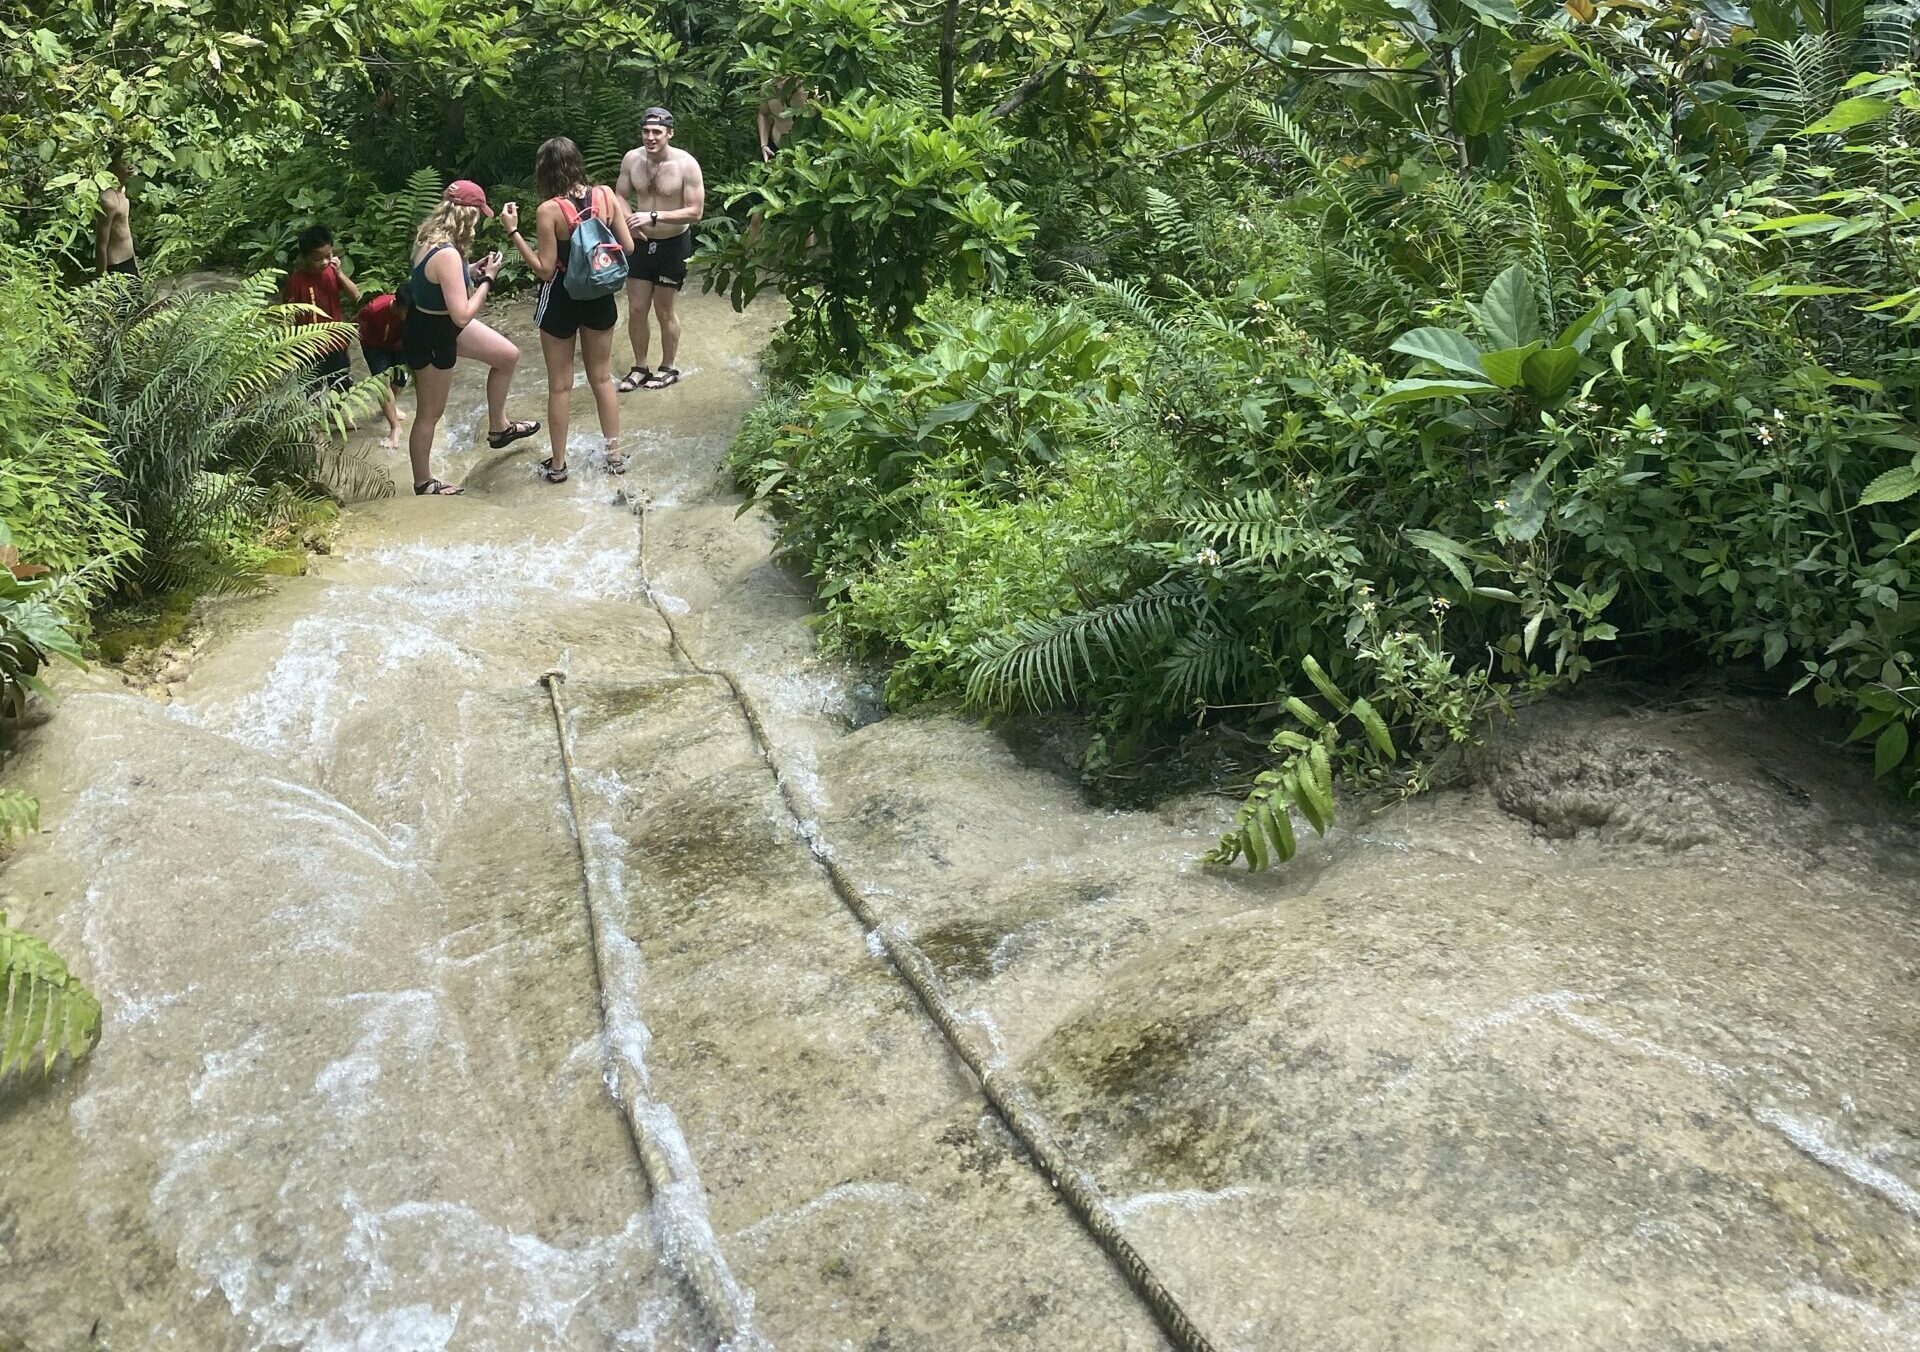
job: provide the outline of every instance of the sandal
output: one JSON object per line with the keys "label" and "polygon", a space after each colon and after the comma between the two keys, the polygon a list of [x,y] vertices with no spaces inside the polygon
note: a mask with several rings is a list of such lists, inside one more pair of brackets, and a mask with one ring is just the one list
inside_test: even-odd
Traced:
{"label": "sandal", "polygon": [[569,476],[569,468],[565,466],[555,469],[550,458],[539,463],[539,476],[549,483],[557,484],[566,482]]}
{"label": "sandal", "polygon": [[624,473],[627,467],[627,458],[622,450],[609,446],[606,451],[606,468],[608,473],[618,475]]}
{"label": "sandal", "polygon": [[496,450],[517,440],[533,435],[541,429],[541,422],[527,420],[513,421],[500,431],[488,433],[488,445]]}
{"label": "sandal", "polygon": [[646,385],[653,377],[652,371],[645,366],[635,365],[616,383],[616,388],[619,393],[629,393]]}
{"label": "sandal", "polygon": [[681,373],[677,368],[663,365],[644,382],[644,389],[663,389],[677,382],[681,378]]}
{"label": "sandal", "polygon": [[437,479],[432,478],[428,480],[414,485],[414,494],[419,495],[446,496],[463,494],[465,490],[462,486],[447,484]]}

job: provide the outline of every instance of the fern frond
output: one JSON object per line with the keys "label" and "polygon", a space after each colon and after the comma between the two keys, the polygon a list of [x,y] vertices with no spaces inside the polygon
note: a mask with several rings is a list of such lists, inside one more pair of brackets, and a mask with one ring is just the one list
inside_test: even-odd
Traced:
{"label": "fern frond", "polygon": [[1022,620],[1006,633],[975,644],[969,655],[974,665],[967,684],[967,703],[976,707],[1005,709],[1021,703],[1036,708],[1069,702],[1078,696],[1083,686],[1113,672],[1141,670],[1161,650],[1179,638],[1181,620],[1201,610],[1204,599],[1190,581],[1165,579],[1129,597],[1089,610],[1051,618]]}
{"label": "fern frond", "polygon": [[38,800],[20,790],[0,789],[0,848],[38,830]]}
{"label": "fern frond", "polygon": [[1124,278],[1100,278],[1078,263],[1069,263],[1068,268],[1079,288],[1085,290],[1092,310],[1107,317],[1138,326],[1166,345],[1177,342],[1179,334],[1178,326],[1160,313],[1143,287]]}
{"label": "fern frond", "polygon": [[100,1008],[97,1001],[46,943],[9,927],[0,912],[0,1080],[17,1071],[26,1074],[50,1072],[63,1053],[74,1061],[85,1055],[99,1038]]}

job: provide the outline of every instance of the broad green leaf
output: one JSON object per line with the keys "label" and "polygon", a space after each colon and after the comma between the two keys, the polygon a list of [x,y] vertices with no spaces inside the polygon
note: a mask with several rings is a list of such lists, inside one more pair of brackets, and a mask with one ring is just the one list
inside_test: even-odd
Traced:
{"label": "broad green leaf", "polygon": [[1525,364],[1543,348],[1543,342],[1535,340],[1523,346],[1492,351],[1482,353],[1482,363],[1489,380],[1503,389],[1516,389],[1522,384]]}
{"label": "broad green leaf", "polygon": [[1457,131],[1469,136],[1483,135],[1496,129],[1506,120],[1507,78],[1504,69],[1489,62],[1473,66],[1455,89],[1454,108]]}
{"label": "broad green leaf", "polygon": [[1859,501],[1860,506],[1900,502],[1920,492],[1920,460],[1914,463],[1888,471],[1876,477],[1865,489]]}
{"label": "broad green leaf", "polygon": [[1470,338],[1456,330],[1433,327],[1425,327],[1405,333],[1391,345],[1391,349],[1435,364],[1457,373],[1480,377],[1484,376],[1480,351]]}
{"label": "broad green leaf", "polygon": [[1542,338],[1537,299],[1523,266],[1515,264],[1501,273],[1489,287],[1482,301],[1468,305],[1487,340],[1501,349],[1524,347]]}
{"label": "broad green leaf", "polygon": [[1825,116],[1803,128],[1799,134],[1808,135],[1840,132],[1876,121],[1891,111],[1893,105],[1887,100],[1873,96],[1856,96],[1842,101]]}
{"label": "broad green leaf", "polygon": [[1458,397],[1462,398],[1495,392],[1496,387],[1485,382],[1468,382],[1415,378],[1396,381],[1376,399],[1371,407],[1377,410],[1398,404],[1440,398]]}
{"label": "broad green leaf", "polygon": [[1474,583],[1465,562],[1472,554],[1463,545],[1439,533],[1423,529],[1409,529],[1404,533],[1410,542],[1426,550],[1438,559],[1463,589],[1472,590]]}
{"label": "broad green leaf", "polygon": [[1158,4],[1147,4],[1116,17],[1103,27],[1097,35],[1102,38],[1117,36],[1140,29],[1162,28],[1178,21],[1179,17],[1176,13]]}
{"label": "broad green leaf", "polygon": [[1890,723],[1875,742],[1875,778],[1884,778],[1905,761],[1910,745],[1910,732],[1903,720]]}
{"label": "broad green leaf", "polygon": [[1845,218],[1828,213],[1798,213],[1785,216],[1772,218],[1746,226],[1750,232],[1765,231],[1790,231],[1801,234],[1818,233],[1834,229],[1845,223]]}
{"label": "broad green leaf", "polygon": [[1579,371],[1580,354],[1571,347],[1551,347],[1534,353],[1525,360],[1522,369],[1522,376],[1530,394],[1541,403],[1553,403],[1565,395]]}

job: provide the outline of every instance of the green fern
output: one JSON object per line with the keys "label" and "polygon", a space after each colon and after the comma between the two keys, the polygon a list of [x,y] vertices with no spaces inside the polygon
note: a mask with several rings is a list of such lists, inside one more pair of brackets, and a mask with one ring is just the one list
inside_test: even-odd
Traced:
{"label": "green fern", "polygon": [[1163,316],[1143,287],[1124,278],[1101,278],[1080,264],[1068,264],[1069,271],[1088,296],[1091,308],[1100,315],[1138,326],[1165,345],[1177,344],[1181,337],[1179,327]]}
{"label": "green fern", "polygon": [[20,790],[0,789],[0,848],[38,830],[38,800]]}
{"label": "green fern", "polygon": [[104,486],[141,535],[142,557],[129,579],[141,589],[201,580],[220,585],[246,585],[248,575],[228,564],[230,539],[260,524],[266,486],[279,483],[352,497],[390,491],[390,484],[359,452],[347,452],[340,435],[347,420],[371,416],[379,406],[380,382],[365,382],[344,393],[310,391],[303,377],[308,364],[354,332],[347,324],[299,324],[293,310],[271,304],[273,280],[260,277],[236,292],[161,292],[149,285],[134,294],[129,311],[117,297],[96,297],[88,317],[94,362],[86,380],[91,410],[120,474]]}
{"label": "green fern", "polygon": [[1021,703],[1034,708],[1072,702],[1083,686],[1110,674],[1137,672],[1150,665],[1154,655],[1179,639],[1183,621],[1201,610],[1204,600],[1192,583],[1168,578],[1120,601],[1059,617],[1021,620],[1007,633],[975,645],[968,655],[974,665],[967,684],[967,702],[977,707],[1005,709]]}
{"label": "green fern", "polygon": [[15,1072],[25,1075],[49,1073],[63,1053],[76,1062],[96,1044],[102,1015],[97,1001],[46,943],[9,927],[4,913],[0,913],[0,1082]]}
{"label": "green fern", "polygon": [[1368,699],[1347,697],[1311,655],[1301,658],[1301,670],[1325,707],[1317,707],[1297,695],[1285,697],[1280,703],[1298,726],[1282,729],[1273,738],[1272,749],[1288,756],[1279,767],[1259,773],[1232,826],[1204,858],[1208,864],[1227,865],[1243,859],[1251,872],[1291,859],[1298,846],[1290,814],[1296,812],[1322,837],[1335,820],[1335,756],[1349,766],[1392,764],[1398,754],[1388,725]]}

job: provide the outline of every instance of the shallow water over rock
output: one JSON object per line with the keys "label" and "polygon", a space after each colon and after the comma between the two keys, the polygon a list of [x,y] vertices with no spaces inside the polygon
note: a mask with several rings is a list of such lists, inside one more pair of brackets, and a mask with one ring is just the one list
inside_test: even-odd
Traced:
{"label": "shallow water over rock", "polygon": [[[914,937],[985,1042],[1016,1069],[1145,1255],[1219,1347],[1920,1348],[1920,850],[1830,755],[1756,711],[1553,706],[1488,752],[1475,784],[1348,824],[1270,877],[1208,873],[1196,863],[1232,805],[1200,798],[1137,814],[1096,811],[979,728],[949,717],[868,720],[852,678],[816,656],[798,587],[767,560],[768,530],[717,483],[717,462],[745,406],[763,323],[690,295],[684,384],[623,398],[634,467],[619,481],[592,467],[592,404],[576,390],[573,480],[539,484],[530,444],[487,452],[478,381],[461,373],[440,473],[470,485],[463,500],[397,499],[354,510],[338,553],[269,595],[223,605],[212,644],[169,706],[79,678],[16,767],[49,826],[0,872],[0,907],[62,949],[103,999],[106,1033],[90,1062],[55,1084],[0,1100],[0,1330],[35,1348],[706,1348],[714,1342],[680,1275],[696,1258],[723,1270],[752,1339],[787,1348],[1154,1348],[1154,1322],[1029,1164],[816,865],[826,847],[889,922]],[[560,669],[606,944],[606,1046],[643,1088],[645,1120],[695,1186],[652,1199],[603,1080],[602,1017],[551,710],[538,678]],[[649,586],[703,664],[733,672],[764,718],[807,823],[790,817],[726,689],[675,657]],[[536,417],[545,402],[536,346],[528,341],[513,412]],[[637,570],[643,495],[650,577]]]}

